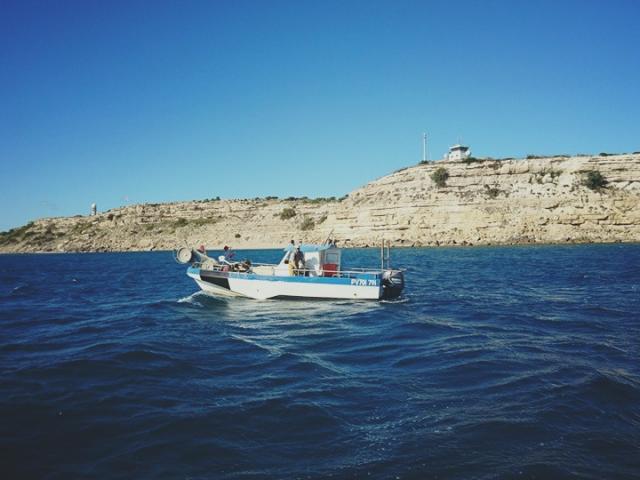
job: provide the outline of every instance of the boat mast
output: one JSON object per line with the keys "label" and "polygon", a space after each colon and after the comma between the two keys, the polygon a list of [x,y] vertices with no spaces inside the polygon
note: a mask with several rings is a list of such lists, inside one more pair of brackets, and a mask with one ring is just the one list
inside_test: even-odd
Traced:
{"label": "boat mast", "polygon": [[391,269],[390,258],[390,242],[387,242],[387,253],[386,260],[387,268],[390,269]]}
{"label": "boat mast", "polygon": [[324,244],[329,244],[329,242],[332,238],[332,237],[334,230],[333,228],[332,228],[329,234],[326,239],[325,238]]}

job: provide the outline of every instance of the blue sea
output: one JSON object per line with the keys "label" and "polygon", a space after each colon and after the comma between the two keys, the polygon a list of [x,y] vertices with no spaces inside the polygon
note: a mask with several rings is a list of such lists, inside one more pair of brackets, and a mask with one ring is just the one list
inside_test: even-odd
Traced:
{"label": "blue sea", "polygon": [[[392,264],[406,269],[407,288],[400,299],[384,302],[218,299],[202,295],[169,253],[0,255],[0,474],[2,479],[363,479],[609,479],[640,478],[640,245],[606,245],[392,250]],[[374,249],[345,250],[344,266],[378,266],[378,251]],[[275,250],[239,251],[238,256],[258,261],[275,261],[281,253]]]}

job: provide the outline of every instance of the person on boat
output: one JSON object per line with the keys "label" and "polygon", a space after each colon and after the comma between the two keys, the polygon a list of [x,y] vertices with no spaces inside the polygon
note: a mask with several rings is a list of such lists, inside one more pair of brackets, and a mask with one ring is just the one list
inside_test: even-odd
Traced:
{"label": "person on boat", "polygon": [[289,276],[293,276],[295,275],[293,258],[295,251],[295,243],[293,239],[292,239],[289,246],[287,254],[284,260],[284,265],[285,263],[288,267],[288,272]]}
{"label": "person on boat", "polygon": [[295,269],[297,274],[300,274],[300,270],[304,270],[305,266],[305,261],[304,254],[301,250],[299,245],[297,248],[296,246],[295,252],[293,256],[293,261]]}
{"label": "person on boat", "polygon": [[223,251],[223,256],[225,261],[227,262],[231,262],[235,255],[235,254],[229,247],[225,245]]}
{"label": "person on boat", "polygon": [[295,243],[293,239],[290,242],[289,249],[286,260],[286,264],[287,263],[293,262],[293,258],[295,251]]}

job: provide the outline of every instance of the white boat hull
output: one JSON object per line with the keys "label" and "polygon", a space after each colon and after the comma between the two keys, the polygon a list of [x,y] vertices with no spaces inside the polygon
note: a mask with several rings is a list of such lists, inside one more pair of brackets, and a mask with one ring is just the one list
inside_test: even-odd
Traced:
{"label": "white boat hull", "polygon": [[363,274],[359,277],[351,278],[299,277],[292,276],[288,277],[268,276],[249,274],[209,271],[203,271],[198,268],[189,268],[188,275],[193,278],[201,289],[208,293],[227,297],[242,296],[254,299],[285,298],[314,298],[337,299],[363,299],[376,300],[385,296],[385,285],[381,275],[371,275]]}

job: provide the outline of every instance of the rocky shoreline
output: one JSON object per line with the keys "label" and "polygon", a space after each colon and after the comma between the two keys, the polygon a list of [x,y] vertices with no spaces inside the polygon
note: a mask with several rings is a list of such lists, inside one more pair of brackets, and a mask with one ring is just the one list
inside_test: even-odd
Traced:
{"label": "rocky shoreline", "polygon": [[239,200],[210,200],[125,206],[91,216],[43,218],[0,235],[0,253],[37,252],[85,252],[170,250],[183,245],[204,245],[214,249],[226,244],[238,249],[281,247],[292,238],[309,242],[321,242],[330,235],[347,247],[376,246],[383,238],[395,246],[438,246],[640,242],[640,153],[631,154],[515,159],[472,159],[462,162],[442,162],[421,164],[403,169],[371,182],[340,199],[277,198],[273,197]]}

